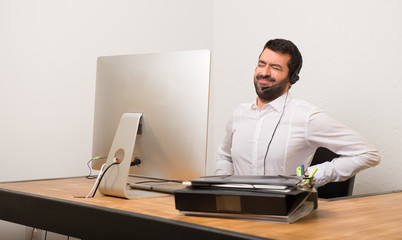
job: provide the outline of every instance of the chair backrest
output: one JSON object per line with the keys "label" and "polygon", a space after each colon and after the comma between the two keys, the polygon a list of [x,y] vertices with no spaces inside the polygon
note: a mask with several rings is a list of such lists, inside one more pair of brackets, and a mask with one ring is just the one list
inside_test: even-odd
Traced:
{"label": "chair backrest", "polygon": [[[347,180],[340,182],[331,182],[317,189],[319,198],[332,198],[350,196],[352,195],[355,177],[355,175]],[[324,147],[321,147],[317,149],[312,161],[311,165],[319,164],[328,161],[340,156]]]}

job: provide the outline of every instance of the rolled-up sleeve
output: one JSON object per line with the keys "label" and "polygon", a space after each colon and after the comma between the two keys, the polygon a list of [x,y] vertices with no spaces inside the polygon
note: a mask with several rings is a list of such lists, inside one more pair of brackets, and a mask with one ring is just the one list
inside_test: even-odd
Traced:
{"label": "rolled-up sleeve", "polygon": [[317,147],[324,147],[341,156],[334,159],[330,162],[327,162],[309,167],[307,171],[311,172],[314,168],[318,168],[315,176],[316,182],[316,186],[321,186],[331,182],[343,181],[353,176],[360,171],[377,165],[380,163],[380,154],[371,144],[358,133],[333,119],[323,112],[314,112],[307,123],[306,130],[306,139],[308,143]]}

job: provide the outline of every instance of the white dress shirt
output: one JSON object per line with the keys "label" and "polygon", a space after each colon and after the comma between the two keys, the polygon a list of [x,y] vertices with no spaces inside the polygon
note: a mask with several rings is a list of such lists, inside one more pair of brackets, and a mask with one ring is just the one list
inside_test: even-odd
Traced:
{"label": "white dress shirt", "polygon": [[[290,95],[285,94],[259,109],[256,103],[242,104],[234,111],[232,120],[228,122],[224,139],[218,151],[215,175],[295,175],[297,167],[302,164],[309,166],[317,148],[322,146],[342,156],[331,161],[309,167],[309,172],[317,168],[315,176],[317,186],[322,186],[329,182],[345,180],[366,168],[379,164],[380,158],[378,151],[374,148],[356,132],[336,121],[316,107],[304,101],[292,99]],[[269,150],[265,159],[268,144]]]}

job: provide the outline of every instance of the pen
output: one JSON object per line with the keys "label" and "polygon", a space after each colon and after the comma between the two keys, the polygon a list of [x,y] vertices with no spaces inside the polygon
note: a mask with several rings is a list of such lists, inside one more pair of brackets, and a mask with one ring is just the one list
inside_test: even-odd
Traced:
{"label": "pen", "polygon": [[313,178],[313,177],[317,170],[317,168],[315,168],[311,174],[310,172],[310,176],[309,174],[308,179],[307,178],[305,182],[308,182],[306,183],[310,182],[310,179]]}

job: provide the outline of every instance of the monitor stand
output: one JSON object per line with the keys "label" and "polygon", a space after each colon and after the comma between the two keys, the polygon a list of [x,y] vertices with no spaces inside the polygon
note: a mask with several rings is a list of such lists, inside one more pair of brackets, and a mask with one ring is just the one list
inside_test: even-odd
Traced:
{"label": "monitor stand", "polygon": [[164,194],[148,191],[138,190],[127,190],[127,180],[130,168],[131,160],[133,155],[136,138],[142,114],[143,113],[124,113],[121,118],[108,156],[106,162],[105,169],[112,164],[117,157],[119,164],[112,166],[104,175],[99,187],[99,190],[102,194],[112,196],[124,198],[128,199],[138,197],[163,196],[167,196]]}

